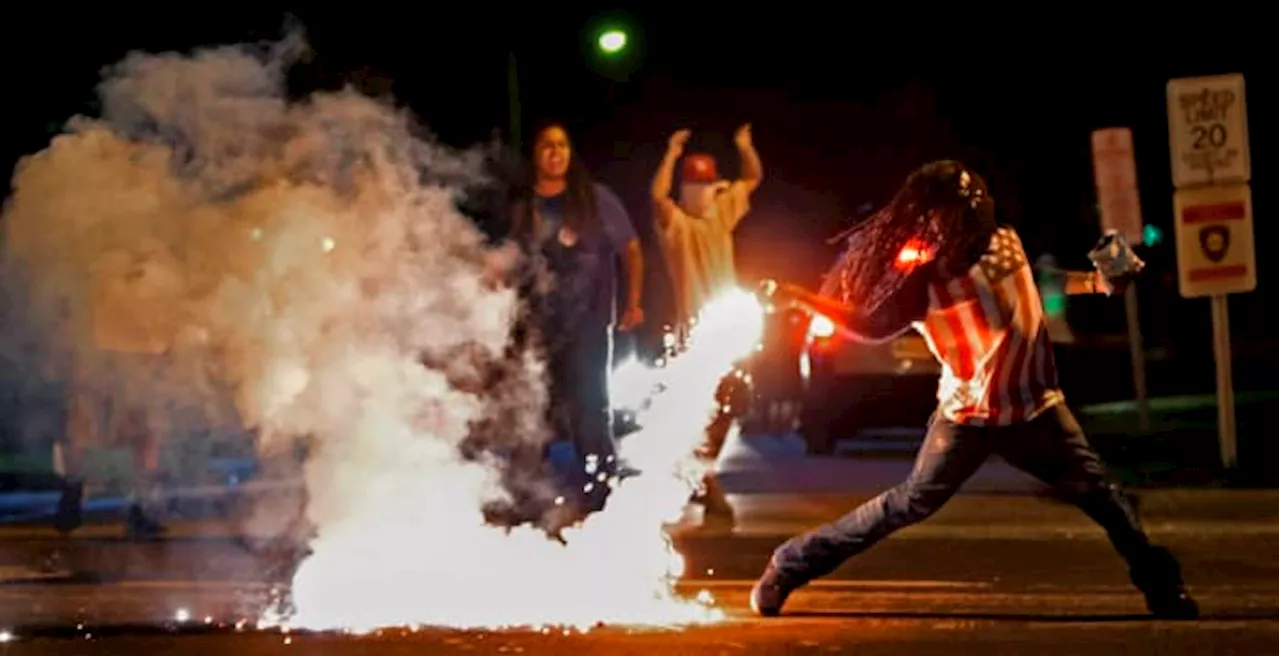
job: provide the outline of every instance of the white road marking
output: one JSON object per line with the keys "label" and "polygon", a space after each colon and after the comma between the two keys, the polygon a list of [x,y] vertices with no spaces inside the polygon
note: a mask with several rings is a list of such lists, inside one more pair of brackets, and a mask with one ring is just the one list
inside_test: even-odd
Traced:
{"label": "white road marking", "polygon": [[[1043,539],[1047,536],[1106,540],[1106,536],[1100,527],[1086,523],[1065,523],[1022,525],[1012,523],[983,525],[951,525],[943,523],[921,523],[895,535],[893,539],[936,537],[963,539]],[[1246,521],[1182,521],[1178,522],[1148,522],[1145,527],[1148,534],[1156,536],[1260,536],[1277,534],[1276,522],[1269,523]],[[744,522],[732,531],[735,536],[765,537],[788,536],[800,533],[819,525],[820,521],[797,521]]]}
{"label": "white road marking", "polygon": [[0,566],[0,584],[44,580],[54,581],[67,579],[72,577],[73,573],[69,571],[44,571],[22,566]]}
{"label": "white road marking", "polygon": [[[904,588],[927,589],[939,588],[956,589],[982,589],[991,587],[992,583],[971,581],[911,580],[864,580],[818,579],[807,584],[808,587],[855,589],[899,589]],[[756,579],[683,579],[677,584],[681,587],[728,588],[745,587],[749,588],[756,583]]]}

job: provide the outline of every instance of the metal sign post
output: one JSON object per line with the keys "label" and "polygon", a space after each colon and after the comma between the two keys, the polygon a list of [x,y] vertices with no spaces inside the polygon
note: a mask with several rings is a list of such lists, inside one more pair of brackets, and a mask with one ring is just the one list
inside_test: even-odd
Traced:
{"label": "metal sign post", "polygon": [[[1091,136],[1096,188],[1103,232],[1114,230],[1123,236],[1130,244],[1140,244],[1144,238],[1136,174],[1132,134],[1130,128],[1111,128],[1094,131]],[[1145,434],[1150,428],[1145,371],[1145,357],[1139,321],[1137,290],[1133,284],[1125,290],[1125,307],[1136,405],[1138,410],[1140,430]]]}
{"label": "metal sign post", "polygon": [[1219,415],[1220,458],[1224,467],[1230,468],[1238,464],[1227,294],[1251,291],[1257,286],[1250,181],[1250,166],[1243,75],[1234,74],[1208,77],[1174,79],[1169,82],[1167,90],[1175,213],[1175,226],[1180,293],[1187,298],[1210,296]]}
{"label": "metal sign post", "polygon": [[1148,396],[1145,372],[1145,356],[1142,336],[1139,324],[1139,312],[1137,291],[1135,285],[1131,284],[1126,289],[1124,295],[1135,397],[1139,416],[1139,427],[1144,434],[1150,432],[1150,416],[1148,404]]}
{"label": "metal sign post", "polygon": [[1226,468],[1234,468],[1237,463],[1236,423],[1231,355],[1230,333],[1227,295],[1217,294],[1210,297],[1213,330],[1216,388],[1219,413],[1219,447],[1221,464]]}

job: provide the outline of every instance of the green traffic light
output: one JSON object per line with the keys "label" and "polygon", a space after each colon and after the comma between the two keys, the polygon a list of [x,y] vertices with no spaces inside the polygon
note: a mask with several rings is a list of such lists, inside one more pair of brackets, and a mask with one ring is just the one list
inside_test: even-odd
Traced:
{"label": "green traffic light", "polygon": [[1148,224],[1143,227],[1142,234],[1142,241],[1145,246],[1152,247],[1163,241],[1163,233],[1158,227]]}
{"label": "green traffic light", "polygon": [[616,54],[625,49],[628,40],[627,35],[624,31],[617,29],[610,29],[601,33],[598,39],[598,46],[603,53],[608,54]]}
{"label": "green traffic light", "polygon": [[1046,293],[1042,295],[1044,309],[1046,316],[1053,318],[1059,318],[1064,317],[1067,303],[1065,294],[1059,293]]}
{"label": "green traffic light", "polygon": [[1048,318],[1059,319],[1064,318],[1067,305],[1067,299],[1062,287],[1061,274],[1055,269],[1043,268],[1038,276],[1038,282],[1045,314]]}

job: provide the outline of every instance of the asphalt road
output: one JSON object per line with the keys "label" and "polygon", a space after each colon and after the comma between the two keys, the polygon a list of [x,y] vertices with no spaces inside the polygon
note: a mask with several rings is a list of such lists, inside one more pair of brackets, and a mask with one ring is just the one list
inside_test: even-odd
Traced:
{"label": "asphalt road", "polygon": [[[606,626],[588,632],[387,630],[376,636],[236,631],[235,620],[255,615],[272,593],[270,558],[231,538],[230,527],[208,523],[180,528],[173,539],[139,545],[113,538],[114,527],[93,528],[66,541],[40,528],[0,530],[0,611],[16,637],[0,647],[0,654],[146,653],[273,653],[348,654],[376,648],[378,653],[669,654],[983,653],[1092,654],[1123,653],[1196,654],[1270,654],[1277,648],[1277,494],[1273,491],[1149,492],[1142,504],[1149,531],[1182,557],[1190,586],[1206,616],[1198,622],[1162,622],[1146,618],[1140,596],[1128,586],[1124,569],[1100,533],[1071,508],[1030,496],[969,496],[958,498],[929,522],[903,532],[795,596],[781,619],[755,619],[746,612],[746,590],[773,546],[791,532],[831,517],[858,499],[847,495],[750,495],[734,499],[744,519],[737,533],[682,531],[676,536],[690,573],[679,589],[692,596],[706,589],[729,618],[712,626],[661,629]],[[177,608],[189,613],[182,623],[174,620]]]}

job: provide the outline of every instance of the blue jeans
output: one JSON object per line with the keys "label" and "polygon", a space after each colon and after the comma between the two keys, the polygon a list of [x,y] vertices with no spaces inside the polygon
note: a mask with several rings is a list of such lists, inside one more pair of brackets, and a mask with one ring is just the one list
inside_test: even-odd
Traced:
{"label": "blue jeans", "polygon": [[584,472],[592,484],[586,494],[589,508],[599,509],[607,495],[607,485],[595,478],[601,473],[609,477],[616,466],[616,445],[614,437],[608,385],[612,359],[612,342],[609,325],[589,328],[580,328],[572,335],[557,337],[550,359],[551,401],[552,425],[558,439],[568,439],[583,462]]}
{"label": "blue jeans", "polygon": [[836,521],[789,540],[773,552],[772,565],[781,576],[797,586],[831,572],[848,559],[859,554],[896,531],[927,518],[942,507],[991,454],[999,455],[1012,465],[1052,485],[1064,500],[1074,503],[1106,531],[1115,548],[1132,565],[1141,559],[1151,546],[1128,499],[1107,480],[1107,470],[1068,408],[1060,404],[1025,424],[1002,427],[981,427],[960,425],[936,417],[931,423],[908,480],[868,501]]}

